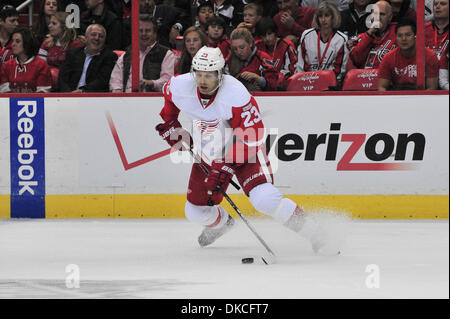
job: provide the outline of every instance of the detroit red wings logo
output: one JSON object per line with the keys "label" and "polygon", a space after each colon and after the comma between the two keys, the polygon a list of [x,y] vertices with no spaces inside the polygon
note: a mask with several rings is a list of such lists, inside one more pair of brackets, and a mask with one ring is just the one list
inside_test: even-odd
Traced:
{"label": "detroit red wings logo", "polygon": [[205,121],[207,120],[195,120],[194,119],[193,124],[201,134],[203,136],[208,136],[214,133],[216,130],[219,124],[219,120],[215,119],[217,120]]}

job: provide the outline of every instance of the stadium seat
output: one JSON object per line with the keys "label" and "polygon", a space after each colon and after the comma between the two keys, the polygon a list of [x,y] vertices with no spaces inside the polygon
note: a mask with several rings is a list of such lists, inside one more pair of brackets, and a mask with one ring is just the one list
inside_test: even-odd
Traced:
{"label": "stadium seat", "polygon": [[126,52],[125,51],[119,50],[115,50],[113,51],[120,59],[121,55],[122,55]]}
{"label": "stadium seat", "polygon": [[300,72],[293,75],[287,80],[286,91],[325,91],[330,89],[330,87],[336,87],[337,85],[336,77],[334,72],[330,70],[325,70],[321,71]]}
{"label": "stadium seat", "polygon": [[351,69],[346,75],[343,85],[343,91],[373,91],[377,90],[377,85],[378,69]]}
{"label": "stadium seat", "polygon": [[50,71],[52,79],[52,89],[55,90],[58,88],[58,81],[59,69],[54,67],[50,67]]}

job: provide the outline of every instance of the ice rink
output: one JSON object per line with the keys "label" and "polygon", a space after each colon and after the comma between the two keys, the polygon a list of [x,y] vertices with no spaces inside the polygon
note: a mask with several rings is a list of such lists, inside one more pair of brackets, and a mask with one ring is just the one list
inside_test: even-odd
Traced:
{"label": "ice rink", "polygon": [[264,253],[264,249],[241,220],[237,220],[236,227],[210,247],[200,249],[196,240],[202,228],[185,220],[136,219],[34,220],[4,220],[0,221],[0,298],[240,298],[449,298],[449,221],[352,221],[346,244],[340,256],[318,256],[313,253],[307,241],[269,219],[250,220],[279,258],[277,264],[266,266],[259,259],[253,264],[240,264],[243,257],[257,257]]}

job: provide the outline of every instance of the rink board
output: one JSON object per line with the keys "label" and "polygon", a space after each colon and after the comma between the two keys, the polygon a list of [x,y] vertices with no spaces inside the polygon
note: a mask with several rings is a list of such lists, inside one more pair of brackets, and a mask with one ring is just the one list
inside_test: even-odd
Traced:
{"label": "rink board", "polygon": [[[139,218],[183,218],[191,163],[188,154],[170,153],[166,146],[153,129],[160,120],[159,113],[163,103],[162,97],[89,96],[78,98],[69,96],[36,98],[35,108],[24,109],[20,96],[16,99],[0,97],[0,218],[21,217],[69,218],[114,217]],[[267,132],[271,136],[269,157],[275,174],[275,187],[307,209],[331,209],[349,212],[356,218],[448,218],[449,108],[448,95],[376,95],[289,96],[256,96]],[[258,216],[245,196],[229,188],[232,197],[246,214]],[[17,153],[28,149],[34,149],[32,164],[26,154],[17,162]],[[181,116],[183,126],[190,127],[189,121]],[[36,159],[43,154],[45,159],[43,164]]]}

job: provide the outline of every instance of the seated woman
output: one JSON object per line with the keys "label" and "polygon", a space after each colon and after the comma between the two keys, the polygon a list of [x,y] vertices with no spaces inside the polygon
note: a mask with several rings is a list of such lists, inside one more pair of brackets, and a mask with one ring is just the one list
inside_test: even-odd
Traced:
{"label": "seated woman", "polygon": [[50,69],[45,61],[36,57],[38,49],[37,43],[29,29],[23,28],[18,28],[12,34],[12,50],[16,58],[8,61],[2,66],[0,78],[0,93],[13,92],[11,93],[50,92],[52,84]]}
{"label": "seated woman", "polygon": [[208,44],[208,40],[206,34],[198,27],[192,26],[187,29],[184,33],[183,40],[184,38],[184,45],[182,51],[181,56],[179,60],[175,65],[175,74],[182,74],[190,72],[191,67],[192,59],[200,48]]}
{"label": "seated woman", "polygon": [[59,68],[65,60],[67,50],[76,47],[81,47],[84,45],[77,37],[77,31],[73,28],[68,28],[66,25],[66,19],[69,15],[69,13],[63,12],[58,12],[50,16],[49,31],[49,37],[43,41],[39,51],[39,57],[47,61],[48,65],[51,67]]}
{"label": "seated woman", "polygon": [[59,11],[63,11],[61,0],[45,0],[41,2],[41,6],[38,15],[37,21],[33,25],[33,29],[34,37],[37,39],[38,43],[42,43],[48,35],[49,31],[48,26],[50,22],[50,17],[54,14]]}
{"label": "seated woman", "polygon": [[327,1],[322,1],[319,5],[315,12],[313,19],[312,28],[303,32],[298,49],[298,62],[296,66],[296,72],[305,72],[323,70],[333,70],[339,81],[344,76],[349,53],[346,45],[347,39],[346,35],[336,29],[340,27],[341,18],[336,6],[332,3]]}
{"label": "seated woman", "polygon": [[284,78],[283,74],[275,70],[270,55],[256,48],[253,37],[247,28],[236,28],[231,34],[231,52],[226,61],[225,73],[233,76],[239,80],[250,91],[275,91],[283,89],[284,85]]}

